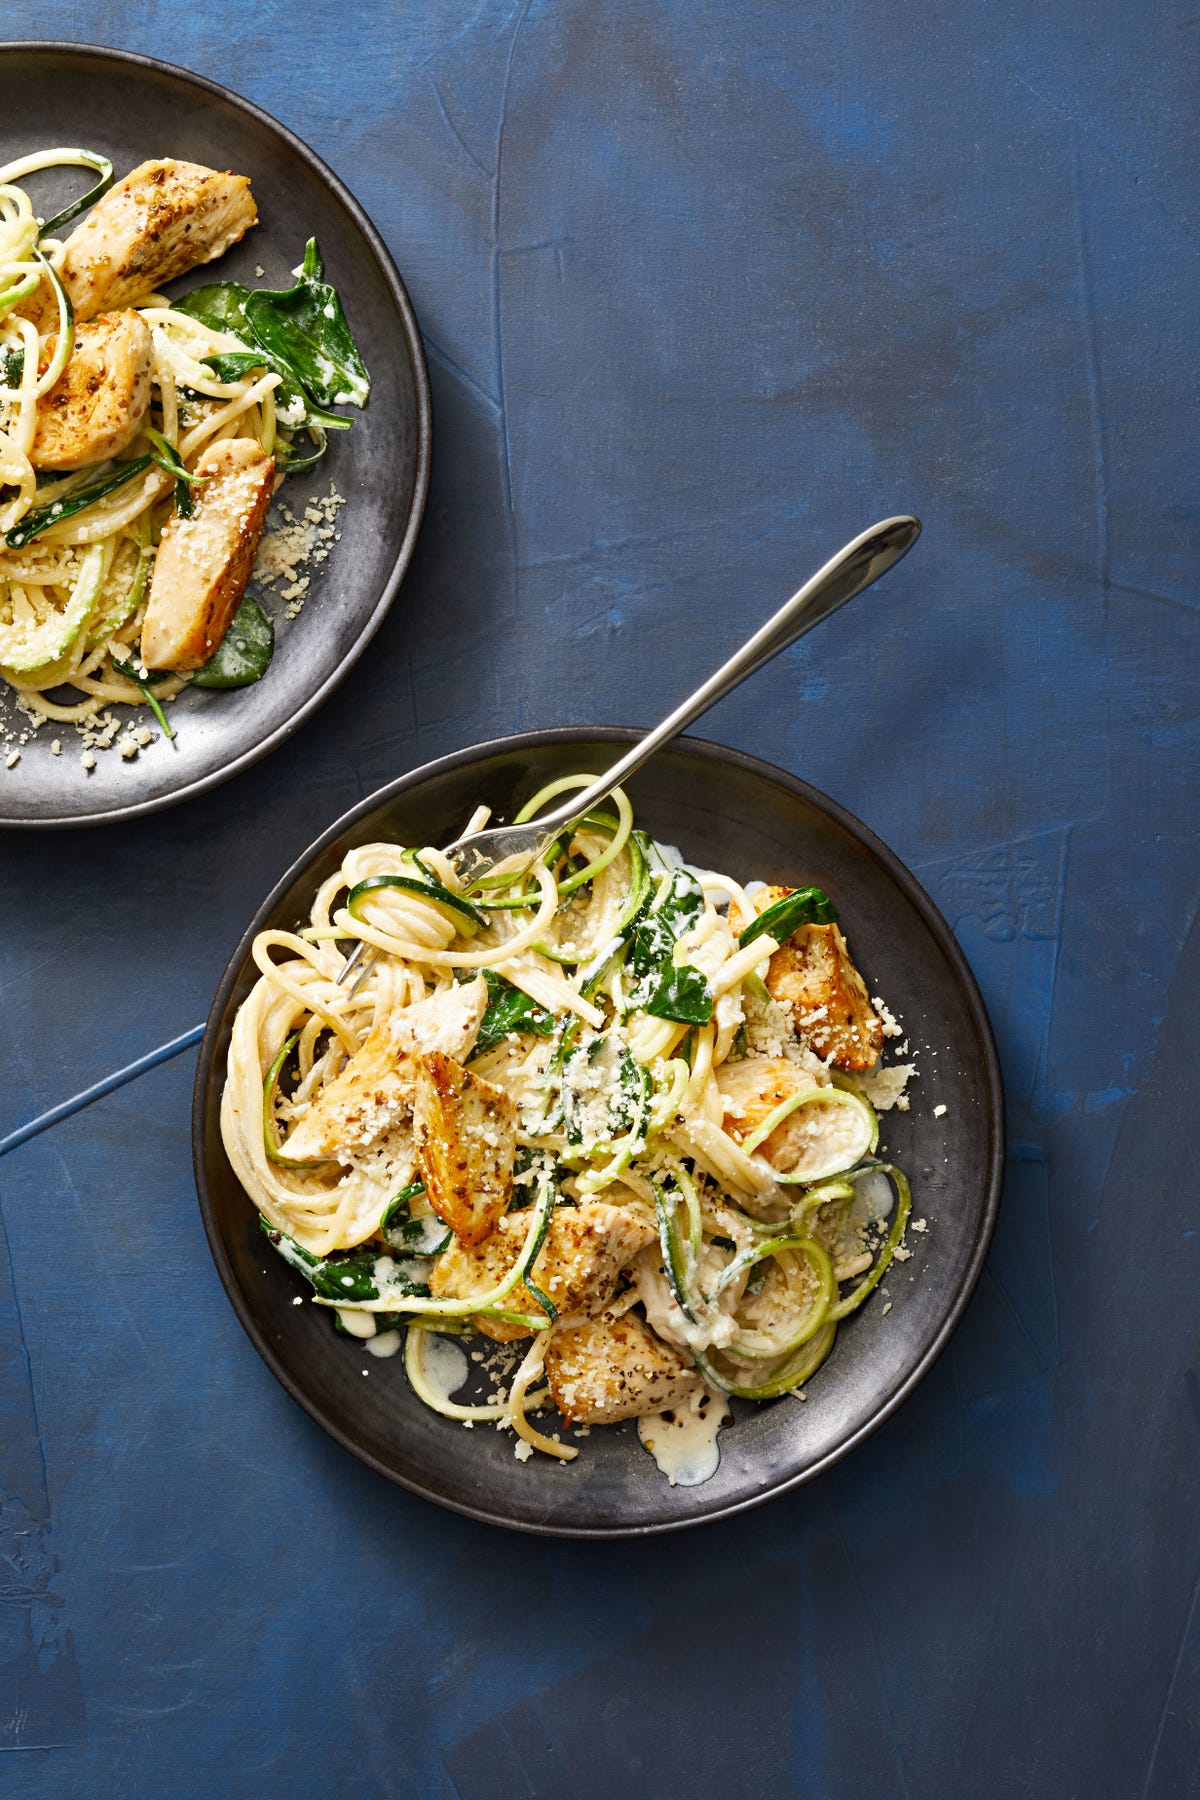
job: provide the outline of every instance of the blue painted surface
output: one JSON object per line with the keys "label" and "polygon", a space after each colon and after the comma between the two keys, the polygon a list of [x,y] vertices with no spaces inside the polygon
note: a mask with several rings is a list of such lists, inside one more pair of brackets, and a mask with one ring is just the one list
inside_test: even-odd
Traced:
{"label": "blue painted surface", "polygon": [[242,1335],[209,1264],[193,1197],[186,1127],[194,1051],[163,1061],[3,1157],[0,1263],[0,1787],[16,1796],[593,1795],[1185,1796],[1200,1793],[1198,1252],[1191,1074],[1195,1058],[1196,478],[1195,8],[1184,0],[735,6],[700,0],[478,2],[144,5],[7,0],[2,29],[141,48],[230,82],[304,135],[358,193],[396,253],[427,335],[437,421],[433,495],[409,583],[371,654],[295,744],[207,799],[134,827],[3,841],[0,1137],[186,1032],[200,1017],[248,912],[318,828],[389,776],[466,742],[525,725],[652,721],[831,549],[878,514],[914,509],[927,535],[900,571],[718,709],[704,730],[807,776],[865,819],[914,867],[954,925],[983,985],[1005,1059],[1013,1153],[1007,1199],[986,1276],[950,1349],[903,1412],[829,1477],[743,1520],[650,1546],[585,1546],[502,1537],[390,1489],[329,1443],[278,1389]]}

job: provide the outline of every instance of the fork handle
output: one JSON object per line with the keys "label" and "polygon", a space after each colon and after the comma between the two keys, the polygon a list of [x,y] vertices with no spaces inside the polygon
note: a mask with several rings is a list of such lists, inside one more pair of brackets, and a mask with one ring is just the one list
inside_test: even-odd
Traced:
{"label": "fork handle", "polygon": [[921,530],[920,521],[904,514],[879,522],[849,542],[804,584],[734,655],[659,725],[639,741],[588,788],[551,814],[539,816],[533,823],[552,831],[582,818],[682,730],[796,640],[883,575],[908,552]]}

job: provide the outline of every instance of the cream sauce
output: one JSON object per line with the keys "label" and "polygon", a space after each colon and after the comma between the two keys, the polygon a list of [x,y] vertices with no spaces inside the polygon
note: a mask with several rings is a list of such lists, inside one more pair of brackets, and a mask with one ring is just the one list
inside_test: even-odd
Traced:
{"label": "cream sauce", "polygon": [[430,1331],[423,1334],[421,1366],[427,1384],[439,1398],[448,1401],[467,1381],[469,1370],[466,1354],[453,1338]]}
{"label": "cream sauce", "polygon": [[361,1339],[373,1339],[376,1334],[375,1320],[371,1314],[355,1310],[337,1308],[337,1317],[342,1327],[348,1334]]}
{"label": "cream sauce", "polygon": [[672,1486],[691,1487],[709,1480],[717,1471],[721,1459],[717,1439],[720,1428],[732,1420],[722,1395],[701,1388],[691,1399],[665,1412],[638,1418],[638,1434],[641,1442]]}
{"label": "cream sauce", "polygon": [[374,1356],[381,1359],[389,1358],[397,1354],[401,1345],[401,1335],[399,1330],[391,1329],[377,1334],[366,1343],[367,1350]]}

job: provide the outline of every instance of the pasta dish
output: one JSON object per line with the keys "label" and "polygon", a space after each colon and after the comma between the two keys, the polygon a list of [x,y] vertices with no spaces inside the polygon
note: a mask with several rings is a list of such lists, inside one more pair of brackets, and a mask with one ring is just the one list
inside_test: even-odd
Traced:
{"label": "pasta dish", "polygon": [[[887,1011],[869,997],[824,891],[740,884],[725,874],[692,868],[637,828],[621,791],[557,841],[520,881],[494,874],[465,892],[447,856],[381,842],[354,849],[320,889],[302,929],[261,931],[252,946],[259,977],[234,1024],[221,1114],[225,1149],[267,1236],[342,1331],[383,1357],[403,1348],[408,1378],[419,1397],[448,1418],[513,1430],[517,1455],[573,1459],[579,1448],[533,1423],[551,1405],[569,1427],[637,1419],[643,1441],[674,1480],[710,1475],[728,1396],[765,1402],[799,1389],[829,1356],[838,1327],[877,1287],[902,1242],[910,1210],[904,1173],[878,1156],[878,1120],[866,1093],[883,1048]],[[455,1337],[488,1339],[497,1392],[476,1404],[454,1401],[468,1369]],[[535,794],[516,824],[593,778],[569,776]],[[346,956],[360,944],[371,955],[365,980],[341,982]]]}
{"label": "pasta dish", "polygon": [[[85,723],[113,704],[149,704],[169,737],[163,705],[187,683],[220,690],[243,686],[264,674],[273,649],[272,621],[246,590],[272,495],[283,475],[313,468],[331,432],[350,428],[334,406],[366,404],[370,381],[312,239],[290,289],[272,291],[221,280],[169,301],[159,287],[225,252],[257,222],[247,178],[168,158],[145,162],[114,185],[112,164],[91,150],[51,149],[0,167],[0,672],[30,719]],[[91,191],[46,222],[39,220],[22,182],[61,165],[91,169],[101,177]],[[57,232],[89,207],[89,217],[64,238]]]}

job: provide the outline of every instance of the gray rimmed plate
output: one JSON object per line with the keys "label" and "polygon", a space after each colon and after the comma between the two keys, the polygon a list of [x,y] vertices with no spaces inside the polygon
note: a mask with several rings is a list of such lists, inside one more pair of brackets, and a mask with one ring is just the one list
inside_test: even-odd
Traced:
{"label": "gray rimmed plate", "polygon": [[[170,705],[176,740],[159,740],[126,763],[115,749],[100,753],[90,775],[81,766],[82,745],[72,726],[44,727],[23,746],[14,769],[4,766],[12,742],[0,746],[0,824],[31,827],[89,824],[155,810],[211,787],[255,762],[301,727],[365,650],[397,593],[411,556],[427,491],[431,448],[429,387],[416,318],[390,253],[360,206],[334,174],[302,141],[256,106],[199,76],[141,56],[67,43],[16,43],[0,46],[0,163],[54,144],[85,145],[112,158],[118,177],[150,156],[170,155],[248,174],[259,207],[259,224],[225,256],[169,285],[177,293],[221,277],[274,288],[289,286],[308,238],[315,235],[373,379],[371,399],[315,470],[286,482],[281,495],[295,515],[334,486],[345,498],[328,559],[312,567],[312,584],[300,615],[289,621],[281,600],[264,598],[278,626],[276,656],[261,683],[233,692],[187,691]],[[45,217],[86,185],[85,171],[55,171],[28,180]],[[0,736],[28,729],[7,688],[0,686]],[[142,709],[135,722],[153,723]]]}
{"label": "gray rimmed plate", "polygon": [[746,879],[822,884],[836,901],[859,967],[900,1018],[920,1071],[910,1112],[884,1115],[884,1144],[912,1178],[915,1213],[929,1228],[909,1235],[911,1258],[888,1273],[889,1312],[877,1294],[841,1328],[832,1356],[808,1386],[807,1400],[735,1405],[736,1423],[721,1433],[721,1468],[701,1487],[671,1488],[640,1445],[633,1423],[592,1431],[569,1468],[515,1460],[511,1434],[463,1427],[430,1412],[409,1390],[400,1359],[374,1362],[363,1382],[363,1355],[314,1307],[292,1307],[302,1283],[268,1247],[223,1151],[219,1125],[220,1096],[233,1017],[257,976],[249,951],[257,931],[307,923],[313,892],[354,846],[383,838],[408,844],[448,842],[481,800],[503,818],[558,773],[603,770],[636,733],[601,728],[536,733],[476,746],[405,775],[346,813],[295,863],[260,907],[228,965],[208,1020],[196,1076],[192,1145],[202,1213],[216,1266],[239,1318],[271,1371],[322,1427],[369,1466],[422,1496],[487,1522],[553,1535],[612,1538],[674,1529],[732,1514],[810,1479],[851,1450],[902,1402],[946,1344],[978,1277],[994,1225],[1003,1165],[1002,1089],[994,1042],[977,987],[950,930],[913,877],[883,844],[836,804],[793,776],[735,751],[688,738],[662,752],[629,786],[639,823],[692,860]]}

